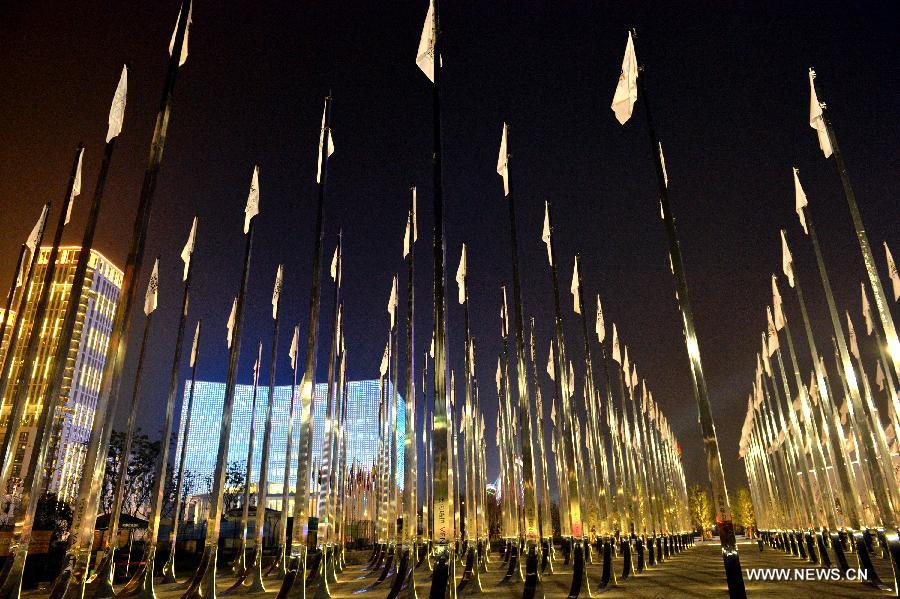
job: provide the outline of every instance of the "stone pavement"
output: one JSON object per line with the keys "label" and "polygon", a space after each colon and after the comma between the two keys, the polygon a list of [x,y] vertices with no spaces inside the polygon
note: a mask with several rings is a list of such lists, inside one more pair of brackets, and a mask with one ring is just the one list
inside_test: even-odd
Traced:
{"label": "stone pavement", "polygon": [[[587,567],[593,594],[608,597],[660,598],[699,597],[726,597],[727,593],[718,541],[699,544],[640,574],[619,582],[600,594],[595,586],[600,576],[600,565],[596,563]],[[806,568],[810,564],[767,547],[761,553],[754,542],[744,541],[739,546],[748,596],[755,597],[879,598],[889,594],[858,582],[845,580],[829,581],[747,581],[747,568]],[[391,576],[380,584],[373,584],[378,576],[364,572],[361,565],[352,565],[338,576],[339,582],[331,587],[332,599],[385,598],[392,582]],[[521,584],[504,584],[500,582],[503,571],[499,562],[499,556],[495,554],[488,573],[482,574],[483,594],[494,599],[521,598]],[[546,598],[563,598],[567,596],[571,578],[571,569],[557,562],[554,575],[543,576],[543,588]],[[159,599],[179,599],[184,585],[160,585],[156,587]],[[429,572],[422,570],[415,573],[419,599],[427,598]],[[891,581],[889,563],[880,559],[875,565],[883,579]],[[230,576],[222,576],[218,585],[219,594],[230,587],[234,579]],[[279,588],[278,580],[267,581],[267,595],[273,599]],[[363,562],[369,555],[356,553],[351,558]],[[621,572],[621,560],[615,559],[616,570]],[[31,597],[41,597],[42,593],[27,593]],[[315,591],[308,588],[308,596],[312,597]],[[848,557],[854,566],[852,555]],[[582,591],[581,597],[589,596]]]}

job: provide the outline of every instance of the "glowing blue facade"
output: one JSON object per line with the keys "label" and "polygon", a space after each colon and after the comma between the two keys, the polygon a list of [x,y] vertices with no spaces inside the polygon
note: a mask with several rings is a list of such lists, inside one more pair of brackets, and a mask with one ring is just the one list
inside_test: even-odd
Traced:
{"label": "glowing blue facade", "polygon": [[[220,435],[225,388],[225,383],[197,381],[195,385],[190,432],[186,443],[187,451],[185,470],[192,472],[196,485],[191,494],[206,493],[214,470]],[[380,385],[378,380],[348,381],[347,442],[347,467],[355,462],[368,468],[374,463],[378,439],[378,413],[380,397]],[[274,403],[268,479],[267,507],[280,510],[291,393],[291,385],[274,387]],[[251,428],[252,385],[236,385],[228,458],[229,463],[236,462],[240,471],[245,469]],[[269,387],[260,385],[257,392],[255,433],[252,480],[254,488],[259,475]],[[327,384],[316,385],[315,395],[312,464],[319,464],[325,425],[325,403]],[[397,412],[398,472],[403,472],[404,462],[402,449],[405,432],[405,407],[403,399],[397,394]],[[295,401],[294,428],[289,489],[293,492],[296,483],[298,430],[300,417],[298,397]],[[180,459],[190,385],[188,380],[185,385],[175,460]]]}

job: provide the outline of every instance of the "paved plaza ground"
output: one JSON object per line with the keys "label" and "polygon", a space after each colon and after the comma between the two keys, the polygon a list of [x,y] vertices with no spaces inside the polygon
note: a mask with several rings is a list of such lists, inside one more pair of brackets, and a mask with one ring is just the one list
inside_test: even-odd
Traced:
{"label": "paved plaza ground", "polygon": [[[717,541],[698,544],[656,566],[598,593],[595,585],[600,576],[600,566],[596,563],[588,566],[592,593],[609,597],[663,598],[694,597],[726,597],[727,589],[723,572],[720,548]],[[855,581],[748,581],[745,574],[746,588],[750,597],[787,597],[792,598],[813,597],[860,598],[889,596],[889,594]],[[338,584],[330,586],[333,599],[347,599],[364,597],[383,598],[388,594],[392,577],[379,584],[373,584],[379,575],[365,572],[362,565],[350,565],[339,577]],[[742,567],[747,568],[807,568],[809,563],[766,547],[761,553],[754,542],[744,541],[739,544]],[[482,575],[484,595],[497,599],[521,597],[521,584],[501,583],[503,571],[496,553],[487,573]],[[545,596],[549,598],[566,598],[571,581],[571,568],[556,562],[554,574],[544,576],[542,583]],[[157,589],[158,599],[177,599],[183,592],[183,584],[159,585]],[[423,599],[428,596],[429,572],[421,570],[416,572],[418,598]],[[884,580],[891,582],[890,566],[887,561],[876,559],[876,568]],[[220,576],[219,593],[224,592],[235,580],[230,576]],[[274,598],[279,588],[279,580],[268,581],[266,594]],[[369,553],[355,553],[350,556],[351,561],[363,562]],[[29,596],[39,598],[47,593],[33,592]],[[615,559],[616,570],[621,572],[621,560]],[[312,598],[314,591],[310,588],[307,595]],[[850,555],[851,565],[856,561]],[[588,597],[583,591],[580,597]]]}

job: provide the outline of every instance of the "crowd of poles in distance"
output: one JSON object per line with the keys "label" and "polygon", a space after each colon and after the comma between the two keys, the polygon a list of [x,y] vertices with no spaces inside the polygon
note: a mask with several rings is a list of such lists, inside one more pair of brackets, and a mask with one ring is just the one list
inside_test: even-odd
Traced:
{"label": "crowd of poles in distance", "polygon": [[[785,229],[781,229],[782,271],[788,286],[794,290],[804,330],[796,347],[776,276],[772,275],[772,304],[766,308],[765,328],[738,452],[743,459],[763,541],[805,560],[849,571],[847,553],[855,553],[858,568],[868,572],[865,582],[897,594],[900,577],[900,544],[897,527],[900,516],[900,464],[894,458],[900,451],[900,401],[898,383],[900,350],[892,314],[825,104],[819,101],[814,71],[810,69],[810,126],[816,130],[824,158],[834,157],[869,280],[860,282],[861,311],[867,336],[859,340],[849,309],[840,315],[809,202],[800,181],[798,168],[793,168],[795,206],[805,241],[811,243],[829,315],[831,340],[817,345],[801,284],[802,277],[794,261]],[[900,298],[900,277],[889,248],[884,242],[885,269],[892,286],[894,303]],[[875,543],[891,566],[880,574],[893,574],[893,581],[883,581],[872,560]],[[809,383],[799,363],[808,350]],[[873,360],[859,348],[872,350]]]}
{"label": "crowd of poles in distance", "polygon": [[[381,581],[392,576],[389,595],[416,596],[416,568],[429,569],[429,597],[482,592],[480,576],[488,564],[486,437],[469,322],[466,249],[463,245],[457,280],[463,312],[464,398],[459,406],[448,362],[441,113],[441,38],[439,1],[431,0],[416,58],[433,89],[433,341],[417,374],[414,361],[414,244],[416,240],[415,189],[411,194],[404,242],[407,300],[405,365],[400,365],[399,278],[394,276],[389,303],[390,329],[381,370],[377,463],[347,465],[347,392],[342,239],[331,260],[333,288],[324,436],[320,462],[313,464],[313,400],[318,362],[328,160],[333,152],[331,98],[326,98],[319,135],[316,210],[305,361],[301,368],[300,330],[295,327],[290,359],[293,378],[290,421],[278,537],[279,557],[264,569],[262,555],[263,510],[257,510],[255,550],[247,557],[250,462],[248,458],[240,553],[232,566],[237,577],[229,592],[260,592],[266,576],[280,585],[279,598],[305,597],[308,585],[324,598],[345,566],[347,524],[363,510],[375,517],[375,546],[366,568]],[[601,589],[616,579],[611,556],[623,559],[621,580],[689,546],[686,487],[678,443],[613,325],[608,339],[599,300],[591,336],[577,255],[571,289],[583,336],[583,385],[577,385],[564,331],[552,205],[546,202],[543,234],[553,287],[554,329],[546,371],[552,382],[550,448],[544,447],[545,428],[533,318],[527,344],[520,284],[515,209],[510,176],[509,129],[504,124],[498,166],[510,217],[512,308],[505,287],[497,287],[503,350],[497,368],[499,464],[505,580],[521,582],[525,597],[543,596],[540,577],[552,573],[556,550],[550,517],[550,477],[557,478],[563,559],[572,565],[571,597],[591,593],[585,566],[597,552],[602,562]],[[860,360],[852,364],[819,256],[849,402],[849,433],[864,453],[855,470],[843,443],[845,435],[811,336],[819,419],[809,416],[809,390],[797,379],[805,428],[789,408],[791,428],[786,427],[774,378],[759,378],[757,395],[778,404],[784,443],[770,453],[774,434],[771,411],[760,411],[742,444],[761,516],[772,529],[817,530],[819,546],[852,537],[861,560],[865,554],[864,517],[885,528],[878,535],[896,561],[896,481]],[[187,59],[192,2],[183,0],[169,48],[168,65],[100,384],[95,418],[85,456],[65,565],[50,591],[53,599],[122,596],[155,597],[154,571],[170,445],[164,442],[156,467],[143,567],[119,591],[113,590],[114,546],[124,491],[124,463],[117,474],[105,558],[90,568],[95,523],[114,416],[123,392],[123,372],[158,177],[169,124],[176,80]],[[647,68],[638,62],[632,30],[612,104],[616,119],[625,126],[640,92],[678,304],[681,314],[729,591],[734,598],[744,596],[743,581],[679,242],[668,198],[668,178],[646,91]],[[63,400],[67,340],[72,334],[109,171],[125,111],[128,70],[124,68],[115,93],[104,152],[66,310],[36,424],[35,454],[21,480],[11,551],[0,580],[0,597],[19,597],[38,500],[47,488],[48,441]],[[259,168],[254,166],[244,214],[244,262],[227,326],[229,356],[221,428],[202,557],[186,584],[184,599],[215,597],[227,459],[255,225],[260,209]],[[39,288],[34,323],[45,319],[62,234],[81,188],[82,146],[77,147],[43,281],[32,279],[50,210],[49,203],[20,255],[3,318]],[[0,456],[0,483],[9,480],[33,369],[13,367],[17,344],[23,344],[25,365],[36,357],[39,327],[28,333],[18,308],[0,377],[0,398],[12,387],[11,413]],[[817,128],[834,152],[861,245],[876,309],[883,378],[895,386],[900,346],[830,123],[820,110]],[[181,257],[184,262],[182,303],[164,415],[163,440],[170,437],[188,319],[194,249],[200,237],[195,217]],[[272,300],[273,329],[267,398],[256,398],[264,353],[260,345],[254,369],[253,399],[268,402],[257,489],[267,485],[283,266],[278,266]],[[157,261],[148,282],[138,366],[131,392],[125,454],[132,439],[143,362],[160,284]],[[831,497],[827,484],[816,487],[829,463],[843,483],[858,473],[874,498]],[[200,322],[196,323],[190,357],[187,435],[200,345]],[[164,570],[165,581],[175,581],[174,543],[181,506],[177,504]],[[763,353],[769,373],[771,352],[776,351],[786,398],[790,394],[775,331]],[[407,430],[400,448],[397,437],[397,391],[404,389]],[[182,453],[176,471],[176,501],[181,502],[185,457]],[[296,468],[293,513],[288,515],[290,468]],[[422,396],[421,464],[416,397]],[[404,453],[403,493],[396,465],[400,450]],[[801,213],[819,250],[807,207]],[[423,493],[418,494],[418,469],[425,473]],[[778,312],[790,345],[789,332],[779,303]],[[432,410],[425,401],[430,373]],[[296,464],[291,464],[291,448],[298,447]]]}

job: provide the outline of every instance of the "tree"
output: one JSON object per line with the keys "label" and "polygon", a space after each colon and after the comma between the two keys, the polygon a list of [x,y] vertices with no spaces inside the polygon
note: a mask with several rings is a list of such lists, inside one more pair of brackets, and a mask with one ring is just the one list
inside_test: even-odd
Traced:
{"label": "tree", "polygon": [[733,512],[733,519],[736,528],[741,529],[744,535],[751,536],[756,523],[754,509],[750,493],[746,487],[741,487],[736,492],[731,501]]}
{"label": "tree", "polygon": [[[131,448],[125,475],[125,495],[123,499],[122,511],[133,516],[147,515],[152,491],[156,464],[160,454],[160,441],[151,441],[138,427],[134,432]],[[120,465],[123,458],[125,432],[112,431],[107,457],[106,469],[102,486],[103,491],[100,497],[100,506],[102,513],[111,513]]]}
{"label": "tree", "polygon": [[56,493],[45,493],[39,500],[34,520],[34,530],[53,531],[51,541],[63,540],[69,533],[74,515],[71,505],[59,500]]}
{"label": "tree", "polygon": [[689,490],[689,508],[692,526],[701,536],[705,536],[707,531],[711,529],[713,525],[713,514],[711,502],[708,491],[699,485],[694,485]]}
{"label": "tree", "polygon": [[246,478],[243,464],[238,460],[227,462],[225,477],[225,481],[223,497],[223,515],[231,510],[241,506]]}

